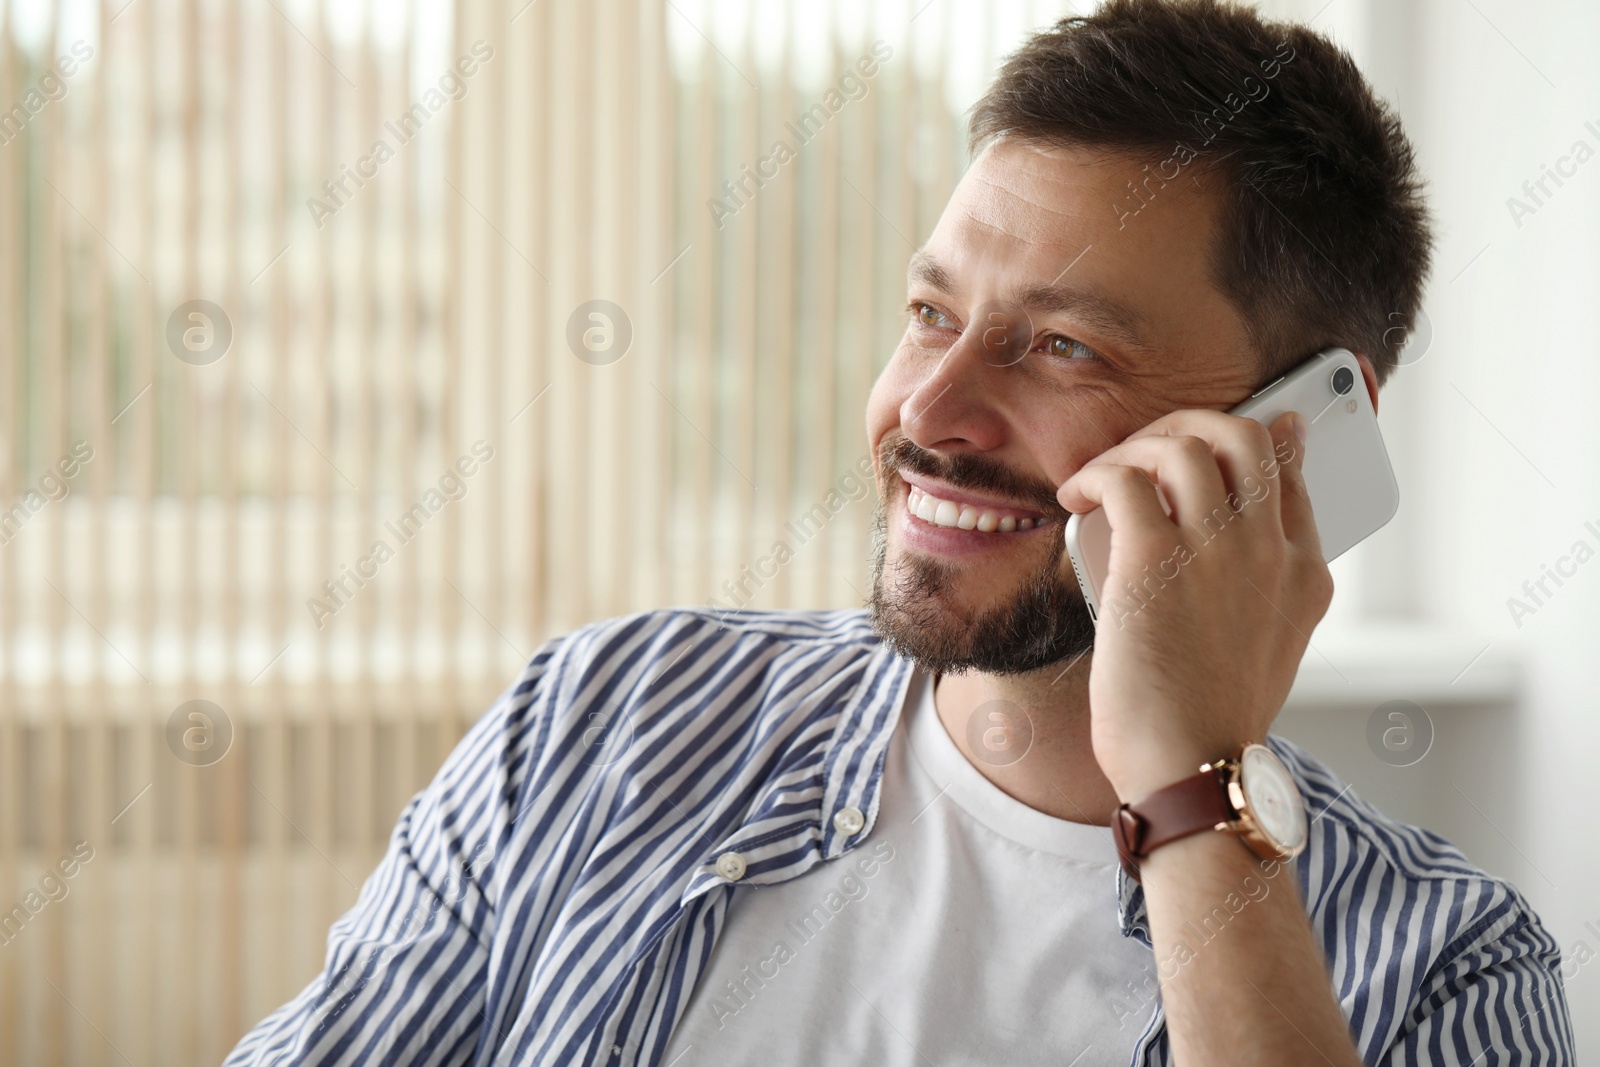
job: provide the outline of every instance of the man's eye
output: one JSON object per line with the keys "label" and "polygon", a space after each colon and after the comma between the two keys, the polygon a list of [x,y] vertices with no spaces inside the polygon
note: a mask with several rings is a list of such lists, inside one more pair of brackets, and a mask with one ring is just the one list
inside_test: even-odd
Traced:
{"label": "man's eye", "polygon": [[1064,359],[1099,359],[1098,354],[1079,341],[1055,333],[1046,337],[1043,346],[1047,354]]}
{"label": "man's eye", "polygon": [[921,325],[933,328],[953,328],[953,324],[935,308],[925,303],[915,302],[912,306],[918,321]]}

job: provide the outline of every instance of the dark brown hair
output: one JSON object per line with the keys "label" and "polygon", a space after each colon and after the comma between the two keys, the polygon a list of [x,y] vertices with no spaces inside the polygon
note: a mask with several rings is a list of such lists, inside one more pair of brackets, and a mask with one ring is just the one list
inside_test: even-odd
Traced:
{"label": "dark brown hair", "polygon": [[1240,311],[1268,378],[1324,347],[1335,343],[1370,356],[1380,383],[1388,379],[1414,322],[1430,262],[1432,239],[1413,152],[1394,112],[1375,95],[1347,53],[1307,26],[1263,20],[1253,10],[1208,0],[1110,0],[1092,15],[1068,18],[1031,38],[1005,61],[993,85],[971,111],[969,150],[974,156],[999,137],[1041,145],[1107,147],[1150,161],[1124,204],[1111,206],[1125,224],[1163,185],[1203,166],[1221,201],[1220,232],[1209,253],[1212,282]]}

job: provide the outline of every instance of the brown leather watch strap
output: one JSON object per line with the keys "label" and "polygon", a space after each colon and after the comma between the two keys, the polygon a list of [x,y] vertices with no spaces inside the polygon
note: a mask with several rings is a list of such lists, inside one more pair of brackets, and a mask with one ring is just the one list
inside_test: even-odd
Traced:
{"label": "brown leather watch strap", "polygon": [[1112,820],[1113,833],[1124,870],[1137,882],[1139,862],[1156,848],[1180,838],[1230,822],[1236,816],[1227,797],[1227,771],[1214,767],[1156,791],[1134,805],[1125,804],[1118,808]]}

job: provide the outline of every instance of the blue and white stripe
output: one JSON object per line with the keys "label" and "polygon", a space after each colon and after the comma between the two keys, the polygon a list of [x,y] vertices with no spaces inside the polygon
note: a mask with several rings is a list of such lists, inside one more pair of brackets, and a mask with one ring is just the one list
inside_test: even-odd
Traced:
{"label": "blue and white stripe", "polygon": [[[547,642],[402,813],[389,846],[354,907],[331,928],[324,973],[244,1037],[226,1064],[656,1065],[713,948],[735,886],[715,872],[717,857],[735,851],[746,861],[741,885],[782,883],[871,839],[887,743],[899,716],[913,666],[880,643],[862,611],[764,613],[671,609],[606,620]],[[1383,817],[1303,752],[1274,738],[1318,819],[1296,872],[1337,993],[1367,1064],[1572,1064],[1573,1041],[1560,979],[1558,948],[1516,889],[1475,869],[1447,841]],[[1106,890],[1127,935],[1149,942],[1141,890],[1121,876]],[[1164,1027],[1157,1005],[1131,1067],[1171,1064]],[[832,813],[848,805],[866,813],[867,827],[848,841],[833,826]]]}

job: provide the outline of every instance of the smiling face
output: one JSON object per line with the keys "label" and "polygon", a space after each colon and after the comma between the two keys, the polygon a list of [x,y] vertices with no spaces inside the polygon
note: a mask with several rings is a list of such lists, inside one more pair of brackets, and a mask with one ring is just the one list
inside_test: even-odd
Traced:
{"label": "smiling face", "polygon": [[908,273],[907,331],[868,399],[866,422],[880,489],[871,608],[878,631],[896,649],[934,670],[1009,673],[1038,669],[1091,648],[1093,630],[1062,541],[1067,514],[1055,500],[1057,490],[1081,465],[1160,416],[1178,408],[1230,408],[1261,384],[1242,318],[1209,279],[1206,259],[1216,223],[1215,201],[1195,182],[1205,164],[1199,160],[1140,204],[1129,188],[1145,176],[1144,161],[1103,149],[1040,148],[1000,139],[971,164]]}

